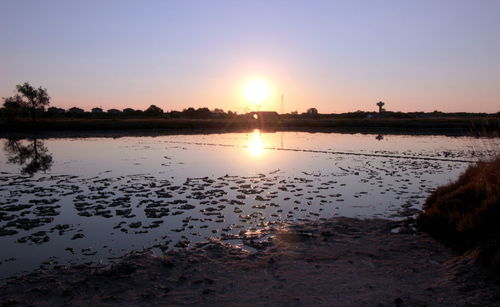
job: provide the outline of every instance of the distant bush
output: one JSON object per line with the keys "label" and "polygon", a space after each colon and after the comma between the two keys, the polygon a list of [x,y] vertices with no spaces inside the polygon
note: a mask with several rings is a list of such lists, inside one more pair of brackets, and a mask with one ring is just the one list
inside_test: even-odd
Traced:
{"label": "distant bush", "polygon": [[443,241],[462,252],[469,250],[477,250],[479,259],[488,265],[493,266],[500,275],[500,154],[494,161],[480,162],[468,168],[459,178],[456,182],[438,188],[426,201],[424,205],[424,211],[417,219],[418,228]]}
{"label": "distant bush", "polygon": [[155,105],[151,105],[151,106],[147,108],[144,112],[146,114],[154,117],[163,115],[164,111],[159,107]]}

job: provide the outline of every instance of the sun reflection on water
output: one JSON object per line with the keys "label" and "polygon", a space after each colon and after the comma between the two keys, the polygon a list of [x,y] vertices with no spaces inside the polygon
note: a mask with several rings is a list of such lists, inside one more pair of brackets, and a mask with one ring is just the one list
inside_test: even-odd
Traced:
{"label": "sun reflection on water", "polygon": [[262,141],[261,134],[259,130],[260,129],[255,129],[252,133],[250,137],[248,142],[247,147],[251,155],[256,156],[261,156],[264,152],[264,142]]}

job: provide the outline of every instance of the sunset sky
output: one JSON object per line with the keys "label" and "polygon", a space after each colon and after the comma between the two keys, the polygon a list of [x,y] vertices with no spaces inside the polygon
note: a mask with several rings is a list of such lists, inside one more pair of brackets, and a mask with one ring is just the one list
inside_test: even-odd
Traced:
{"label": "sunset sky", "polygon": [[336,113],[360,110],[376,110],[376,101],[384,100],[388,111],[440,111],[500,112],[500,1],[472,0],[358,1],[294,1],[290,0],[276,1],[124,1],[50,1],[0,0],[0,97],[11,96],[16,84],[27,81],[47,88],[52,99],[51,105],[66,108],[77,106],[87,110],[97,106],[107,109],[129,107],[143,109],[154,103],[166,110],[200,107],[220,108],[241,113],[249,103],[243,94],[245,85],[258,79],[269,87],[269,96],[262,104],[262,110],[280,110],[279,97],[284,94],[286,112],[316,107],[320,113]]}

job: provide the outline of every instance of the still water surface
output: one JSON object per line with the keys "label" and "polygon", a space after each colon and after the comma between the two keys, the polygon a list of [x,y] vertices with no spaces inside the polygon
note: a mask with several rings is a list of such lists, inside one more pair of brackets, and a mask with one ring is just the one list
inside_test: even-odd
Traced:
{"label": "still water surface", "polygon": [[79,263],[91,261],[106,262],[132,250],[151,248],[157,254],[211,239],[221,239],[226,242],[244,247],[251,234],[286,223],[340,216],[399,219],[416,214],[429,194],[438,186],[454,180],[473,161],[492,154],[493,141],[467,137],[344,134],[291,132],[264,133],[256,132],[195,135],[170,135],[151,137],[19,139],[2,139],[0,157],[0,278],[34,269],[44,263]]}

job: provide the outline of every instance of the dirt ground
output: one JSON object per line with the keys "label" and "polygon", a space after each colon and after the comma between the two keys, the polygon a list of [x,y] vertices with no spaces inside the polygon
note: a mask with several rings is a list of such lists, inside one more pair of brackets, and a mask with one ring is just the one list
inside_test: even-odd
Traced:
{"label": "dirt ground", "polygon": [[67,305],[71,306],[94,305],[154,305],[171,306],[182,305],[207,306],[500,306],[500,286],[486,270],[475,262],[473,255],[458,255],[426,235],[413,231],[410,222],[396,222],[378,219],[370,220],[337,218],[289,226],[275,233],[271,240],[253,244],[261,249],[254,254],[216,241],[198,245],[186,250],[171,252],[165,256],[155,257],[150,251],[130,254],[112,267],[98,267],[89,264],[40,270],[29,275],[11,279],[0,290],[1,305],[31,305],[40,306]]}

